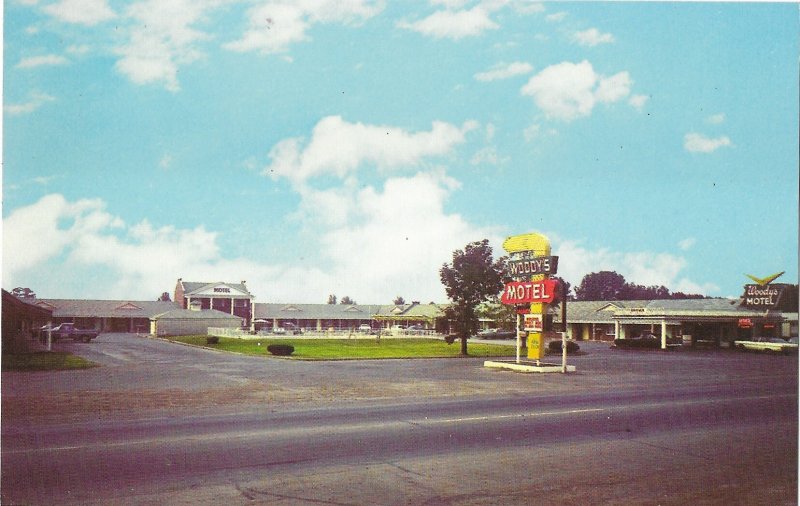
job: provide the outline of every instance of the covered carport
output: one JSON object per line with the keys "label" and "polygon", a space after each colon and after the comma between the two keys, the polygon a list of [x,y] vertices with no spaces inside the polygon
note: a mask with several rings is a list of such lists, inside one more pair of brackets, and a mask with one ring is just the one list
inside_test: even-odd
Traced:
{"label": "covered carport", "polygon": [[736,340],[749,338],[767,333],[771,329],[779,326],[783,319],[779,313],[772,311],[759,311],[743,308],[736,300],[726,299],[676,299],[651,301],[646,306],[617,309],[612,317],[615,327],[615,339],[631,338],[648,332],[660,337],[662,349],[666,349],[668,340],[678,338],[691,345],[706,344],[715,346],[728,347]]}

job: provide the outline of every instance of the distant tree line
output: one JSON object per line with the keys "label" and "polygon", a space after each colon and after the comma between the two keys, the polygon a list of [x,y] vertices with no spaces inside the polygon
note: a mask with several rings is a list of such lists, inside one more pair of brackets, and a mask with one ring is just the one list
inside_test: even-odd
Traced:
{"label": "distant tree line", "polygon": [[668,299],[700,299],[708,297],[700,294],[687,294],[683,292],[672,292],[666,287],[662,285],[646,286],[627,282],[622,275],[614,271],[600,271],[587,274],[583,278],[579,286],[575,288],[574,300],[583,301],[610,300],[645,300]]}

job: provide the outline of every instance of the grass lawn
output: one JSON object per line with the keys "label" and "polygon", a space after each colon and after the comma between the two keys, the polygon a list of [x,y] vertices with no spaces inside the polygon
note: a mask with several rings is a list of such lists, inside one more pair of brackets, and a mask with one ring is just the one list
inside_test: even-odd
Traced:
{"label": "grass lawn", "polygon": [[34,353],[12,354],[2,354],[2,371],[46,371],[63,370],[84,369],[99,366],[97,364],[66,352],[32,352]]}
{"label": "grass lawn", "polygon": [[[294,348],[293,358],[312,360],[408,358],[460,357],[460,340],[449,346],[443,339],[423,339],[419,338],[397,339],[381,339],[379,343],[374,339],[294,339],[290,338],[257,340],[253,339],[220,338],[217,344],[206,345],[206,336],[177,336],[170,339],[189,344],[205,346],[216,349],[252,355],[270,355],[266,348],[270,344],[291,344]],[[495,357],[510,356],[514,354],[514,348],[506,345],[468,343],[469,355],[475,357]]]}

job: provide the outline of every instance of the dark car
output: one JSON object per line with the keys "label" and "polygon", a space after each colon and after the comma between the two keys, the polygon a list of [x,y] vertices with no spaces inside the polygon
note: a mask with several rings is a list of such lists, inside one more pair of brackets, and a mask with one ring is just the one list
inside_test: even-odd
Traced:
{"label": "dark car", "polygon": [[661,347],[661,339],[653,334],[649,333],[647,334],[643,334],[635,337],[622,339],[618,338],[614,340],[614,347],[621,348],[639,348],[656,349]]}
{"label": "dark car", "polygon": [[489,329],[478,332],[477,337],[481,339],[512,339],[516,337],[516,333],[512,330],[494,329]]}

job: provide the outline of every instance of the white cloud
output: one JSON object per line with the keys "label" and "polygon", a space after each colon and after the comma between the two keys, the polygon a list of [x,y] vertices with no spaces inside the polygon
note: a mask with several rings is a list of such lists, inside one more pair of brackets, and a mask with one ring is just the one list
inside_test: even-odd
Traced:
{"label": "white cloud", "polygon": [[106,0],[61,0],[59,2],[45,6],[43,9],[46,13],[66,23],[87,25],[92,26],[115,18],[116,14],[109,6]]}
{"label": "white cloud", "polygon": [[16,68],[26,69],[39,67],[42,66],[49,66],[64,65],[70,62],[63,56],[51,54],[49,55],[45,55],[23,58],[16,66]]}
{"label": "white cloud", "polygon": [[372,302],[386,300],[390,297],[389,292],[402,294],[409,300],[433,301],[442,302],[446,299],[438,274],[440,266],[451,259],[452,251],[472,241],[492,237],[492,230],[474,228],[459,215],[446,213],[443,205],[458,183],[441,174],[419,173],[411,177],[393,178],[386,181],[381,192],[369,186],[353,196],[345,197],[352,203],[347,221],[325,229],[321,237],[322,250],[331,258],[335,267],[331,272],[340,293],[347,293],[359,300]]}
{"label": "white cloud", "polygon": [[724,123],[726,116],[724,113],[720,113],[708,117],[707,119],[706,117],[706,122],[710,124],[715,124],[715,125]]}
{"label": "white cloud", "polygon": [[49,102],[56,101],[55,97],[43,93],[33,92],[29,94],[29,99],[27,102],[19,104],[8,104],[4,106],[4,110],[10,115],[19,115],[31,113],[39,108]]}
{"label": "white cloud", "polygon": [[689,237],[679,241],[678,245],[681,250],[686,251],[692,248],[696,243],[696,239],[692,237]]}
{"label": "white cloud", "polygon": [[481,148],[470,160],[470,165],[490,165],[495,166],[509,161],[509,158],[500,156],[495,147],[490,147]]}
{"label": "white cloud", "polygon": [[605,248],[592,250],[585,247],[577,240],[553,240],[553,253],[559,255],[559,275],[570,282],[574,287],[579,285],[585,275],[594,272],[605,270],[615,271],[623,276],[627,282],[647,286],[665,286],[672,292],[699,293],[708,295],[720,289],[712,283],[698,283],[688,279],[683,273],[687,265],[686,259],[669,253],[643,252],[618,252]]}
{"label": "white cloud", "polygon": [[82,55],[86,54],[91,50],[90,46],[86,45],[71,45],[67,47],[67,52],[71,54],[78,55]]}
{"label": "white cloud", "polygon": [[591,28],[584,31],[577,32],[573,34],[573,41],[583,46],[593,47],[602,44],[612,43],[615,40],[613,35],[609,33],[602,33],[596,28]]}
{"label": "white cloud", "polygon": [[320,120],[314,128],[310,139],[305,145],[302,138],[285,139],[274,146],[270,152],[271,163],[263,173],[274,178],[285,177],[297,184],[322,174],[332,174],[342,179],[353,173],[363,164],[370,164],[383,171],[418,166],[425,158],[446,155],[458,144],[463,143],[467,132],[475,128],[475,123],[469,122],[461,127],[438,121],[433,123],[430,131],[412,133],[393,126],[381,126],[347,122],[339,116],[330,116]]}
{"label": "white cloud", "polygon": [[165,170],[169,169],[171,167],[173,159],[171,155],[169,154],[164,154],[161,158],[158,163],[159,167]]}
{"label": "white cloud", "polygon": [[[105,202],[98,199],[69,202],[61,194],[51,194],[26,207],[18,208],[3,220],[4,243],[3,248],[3,286],[29,286],[30,280],[49,272],[60,272],[59,281],[36,291],[43,297],[125,298],[151,300],[165,290],[170,290],[176,278],[182,275],[187,279],[210,280],[238,280],[247,275],[267,277],[276,276],[280,269],[241,259],[228,260],[222,257],[215,233],[206,231],[203,227],[182,230],[171,227],[154,228],[147,220],[131,226],[107,212]],[[73,286],[68,286],[63,280],[73,278]],[[268,281],[258,285],[268,286]]]}
{"label": "white cloud", "polygon": [[519,75],[529,74],[533,70],[533,66],[526,62],[520,62],[518,61],[507,64],[503,63],[496,65],[489,70],[484,72],[477,73],[473,76],[476,80],[486,82],[510,78]]}
{"label": "white cloud", "polygon": [[326,23],[357,24],[377,15],[383,7],[368,0],[350,0],[345,2],[337,0],[276,1],[263,2],[247,11],[248,25],[242,37],[223,46],[232,51],[243,52],[255,51],[265,54],[286,52],[291,44],[309,40],[307,33],[313,24]]}
{"label": "white cloud", "polygon": [[642,110],[649,99],[648,95],[634,95],[629,99],[628,103],[633,107],[640,111]]}
{"label": "white cloud", "polygon": [[179,66],[188,64],[204,56],[195,46],[201,41],[210,37],[192,26],[205,19],[206,12],[216,6],[216,0],[204,1],[182,0],[146,0],[131,5],[126,12],[126,16],[132,20],[128,42],[116,50],[121,57],[114,66],[117,70],[137,84],[162,84],[169,90],[174,92],[180,89],[177,76]]}
{"label": "white cloud", "polygon": [[[32,205],[18,208],[3,220],[3,286],[33,286],[41,297],[115,298],[149,300],[172,288],[177,277],[201,281],[246,279],[252,292],[262,301],[323,302],[328,293],[346,294],[363,303],[385,303],[398,293],[415,300],[444,302],[445,296],[437,273],[442,263],[449,261],[452,251],[484,236],[498,242],[491,230],[472,227],[460,215],[447,213],[443,205],[459,184],[441,172],[387,179],[380,190],[370,186],[300,193],[309,224],[315,247],[302,257],[288,264],[271,263],[269,259],[229,258],[220,246],[218,234],[201,226],[185,230],[170,226],[156,227],[146,220],[130,225],[109,213],[101,199],[69,201],[59,194],[48,195]],[[329,219],[331,209],[343,209],[343,219]],[[60,272],[57,283],[48,277],[50,272]]]}
{"label": "white cloud", "polygon": [[561,11],[556,13],[555,13],[545,16],[546,21],[549,22],[554,23],[563,21],[568,16],[568,12]]}
{"label": "white cloud", "polygon": [[523,14],[536,14],[544,12],[546,10],[544,5],[540,2],[527,0],[523,0],[512,3],[516,12]]}
{"label": "white cloud", "polygon": [[728,147],[732,146],[731,140],[726,136],[722,136],[715,138],[710,138],[698,133],[691,132],[685,135],[684,140],[684,147],[687,151],[695,153],[711,153],[722,147]]}
{"label": "white cloud", "polygon": [[597,102],[610,103],[618,101],[630,94],[631,80],[628,72],[621,72],[609,77],[603,77],[595,72],[590,62],[585,60],[579,63],[564,62],[550,66],[533,76],[521,90],[522,95],[532,96],[536,104],[548,117],[566,121],[590,115]]}
{"label": "white cloud", "polygon": [[438,39],[447,38],[454,40],[480,35],[487,30],[493,30],[500,27],[489,16],[489,10],[479,5],[468,10],[448,10],[438,11],[423,19],[412,23],[400,22],[396,25],[401,28],[417,32],[423,35]]}

